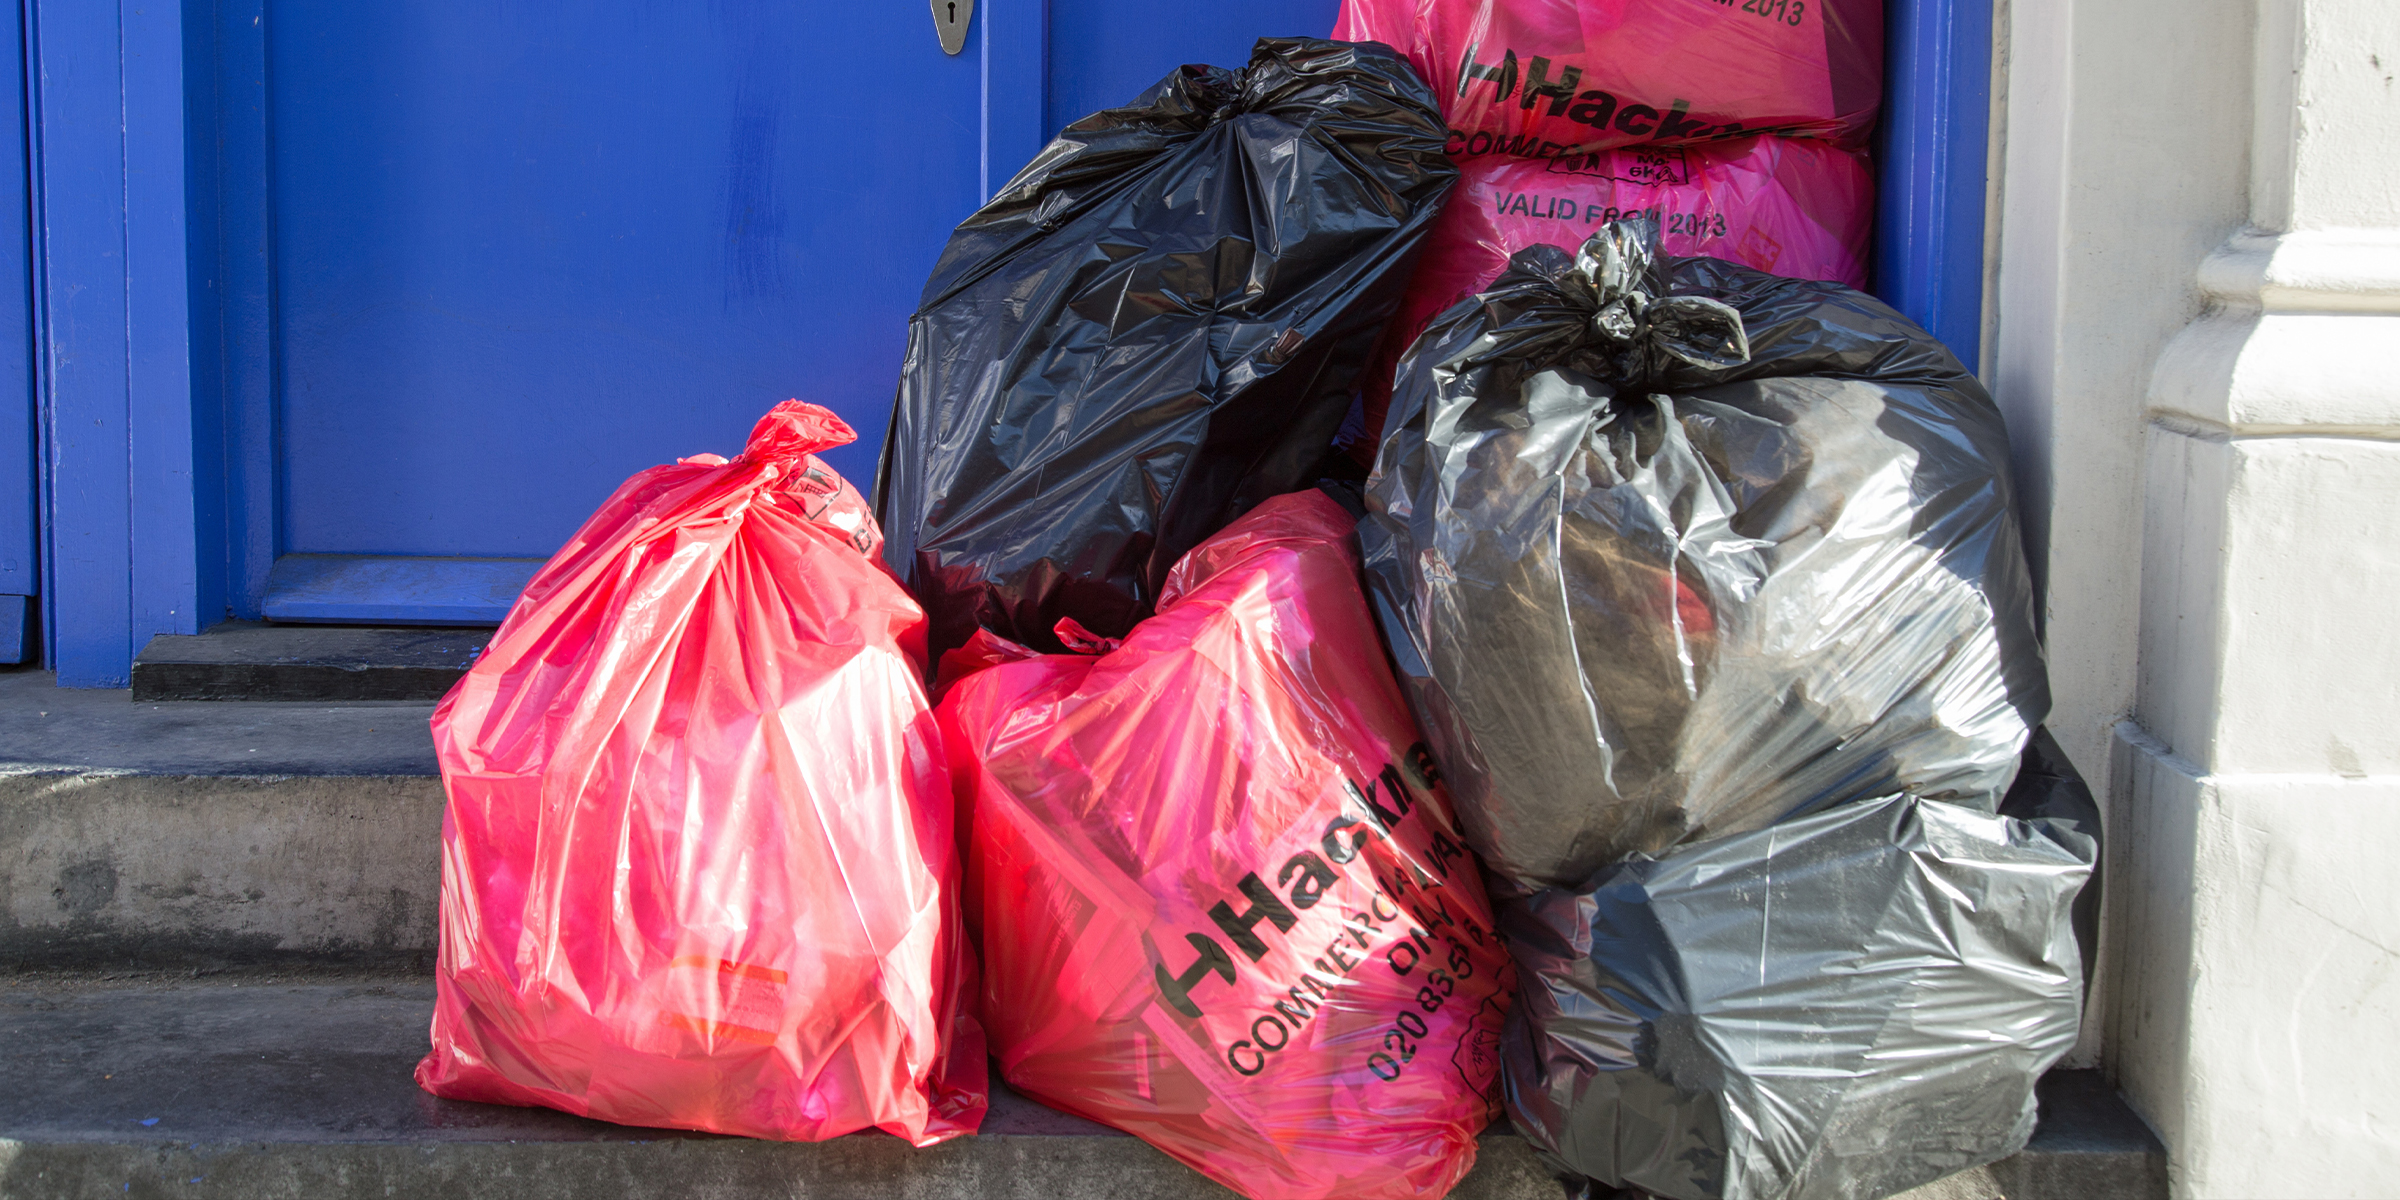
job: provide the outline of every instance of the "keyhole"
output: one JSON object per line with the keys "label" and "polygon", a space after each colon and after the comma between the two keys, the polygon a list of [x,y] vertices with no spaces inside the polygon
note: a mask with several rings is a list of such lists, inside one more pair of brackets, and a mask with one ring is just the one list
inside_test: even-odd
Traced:
{"label": "keyhole", "polygon": [[957,4],[953,2],[947,4],[948,17],[946,23],[955,25],[957,22]]}

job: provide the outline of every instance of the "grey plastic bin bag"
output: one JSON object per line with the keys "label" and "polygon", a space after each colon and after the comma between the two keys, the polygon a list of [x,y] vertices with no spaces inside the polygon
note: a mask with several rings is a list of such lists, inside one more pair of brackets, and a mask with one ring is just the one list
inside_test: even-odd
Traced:
{"label": "grey plastic bin bag", "polygon": [[1402,359],[1360,530],[1378,617],[1472,842],[1496,873],[1529,888],[1578,885],[1625,854],[1749,830],[1817,808],[1896,792],[1992,810],[2050,701],[2012,502],[2002,418],[1982,388],[1936,340],[1877,300],[1839,285],[1781,278],[1715,259],[1655,257],[1655,222],[1606,224],[1578,253],[1540,245],[1519,253],[1491,290],[1443,313]]}
{"label": "grey plastic bin bag", "polygon": [[2072,911],[2097,858],[2097,813],[2082,783],[2041,733],[2005,809],[2028,820],[1903,795],[1857,801],[1757,831],[1630,858],[1585,892],[1550,889],[1500,906],[1522,986],[1503,1041],[1503,1073],[1511,1118],[1537,1148],[1577,1173],[1675,1200],[1872,1200],[2016,1153],[2033,1131],[2036,1079],[2076,1042],[2084,972]]}

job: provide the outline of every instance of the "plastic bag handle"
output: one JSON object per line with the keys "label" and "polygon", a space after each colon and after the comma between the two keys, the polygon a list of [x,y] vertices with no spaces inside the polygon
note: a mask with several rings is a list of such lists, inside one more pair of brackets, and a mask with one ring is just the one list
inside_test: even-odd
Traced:
{"label": "plastic bag handle", "polygon": [[1653,218],[1636,217],[1608,222],[1590,236],[1576,254],[1575,269],[1585,300],[1596,305],[1590,329],[1603,344],[1621,348],[1627,382],[1656,370],[1664,356],[1704,369],[1728,369],[1747,362],[1752,354],[1740,312],[1721,301],[1699,296],[1663,295],[1658,269],[1661,231]]}

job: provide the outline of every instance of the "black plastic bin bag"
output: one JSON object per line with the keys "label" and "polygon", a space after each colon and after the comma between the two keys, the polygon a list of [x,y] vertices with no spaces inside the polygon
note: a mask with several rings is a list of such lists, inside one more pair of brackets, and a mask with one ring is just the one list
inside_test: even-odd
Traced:
{"label": "black plastic bin bag", "polygon": [[1629,858],[1587,890],[1550,889],[1500,905],[1522,986],[1501,1046],[1507,1101],[1513,1122],[1544,1155],[1587,1177],[1677,1200],[1875,1200],[2018,1152],[2034,1129],[2036,1080],[2076,1042],[2085,972],[2071,913],[2097,858],[2097,814],[2078,778],[2039,775],[2030,749],[2026,781],[2006,806],[2030,820],[1902,795],[1854,801],[1761,830]]}
{"label": "black plastic bin bag", "polygon": [[1063,650],[1053,628],[1066,617],[1100,637],[1120,637],[1150,612],[1168,570],[1185,552],[1263,499],[1309,485],[1348,408],[1355,376],[1397,302],[1423,235],[1453,181],[1435,96],[1387,46],[1308,39],[1263,39],[1243,71],[1187,65],[1132,102],[1073,123],[949,240],[915,315],[875,498],[887,559],[929,611],[935,659],[981,626],[1036,649]]}
{"label": "black plastic bin bag", "polygon": [[1937,341],[1877,300],[1836,284],[1786,279],[1710,258],[1654,258],[1654,222],[1606,224],[1578,253],[1541,245],[1519,253],[1492,290],[1445,311],[1402,359],[1360,532],[1379,618],[1470,837],[1496,873],[1530,888],[1577,885],[1625,854],[1749,830],[1819,807],[1899,792],[1991,810],[2008,784],[2028,731],[2047,714],[2047,684],[2012,504],[2002,417],[1981,387]]}

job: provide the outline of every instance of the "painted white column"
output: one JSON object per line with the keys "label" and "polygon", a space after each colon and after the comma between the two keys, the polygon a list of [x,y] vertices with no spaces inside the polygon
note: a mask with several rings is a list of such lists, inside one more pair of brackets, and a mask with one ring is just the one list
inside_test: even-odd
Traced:
{"label": "painted white column", "polygon": [[[1987,381],[2008,419],[2032,570],[2041,589],[2054,702],[2049,724],[2064,749],[2098,791],[2107,786],[2114,726],[2133,712],[2139,639],[2146,387],[2161,352],[2207,306],[2195,270],[2247,217],[2253,2],[2193,4],[2178,0],[2004,0],[1995,81],[2000,150]],[[2099,1063],[2103,1022],[2093,1019],[2068,1065]],[[2109,976],[2105,966],[2093,985],[2095,1014],[2105,1010]]]}
{"label": "painted white column", "polygon": [[2133,710],[2139,590],[2145,383],[2162,350],[2205,307],[2194,269],[2246,219],[2251,15],[2248,1],[2195,4],[2180,0],[2008,0],[1996,91],[2004,94],[1997,269],[1988,381],[2009,422],[2032,567],[2042,591],[2054,702],[2050,726],[2070,758],[2097,786],[2105,772],[2113,725]]}
{"label": "painted white column", "polygon": [[2162,351],[2149,377],[2142,435],[2138,660],[2132,715],[2114,730],[2105,1061],[2168,1144],[2179,1198],[2380,1197],[2400,1194],[2400,693],[2400,82],[2400,5],[2388,0],[2258,0],[2250,39],[2247,222],[2173,286],[2196,282],[2206,306]]}

